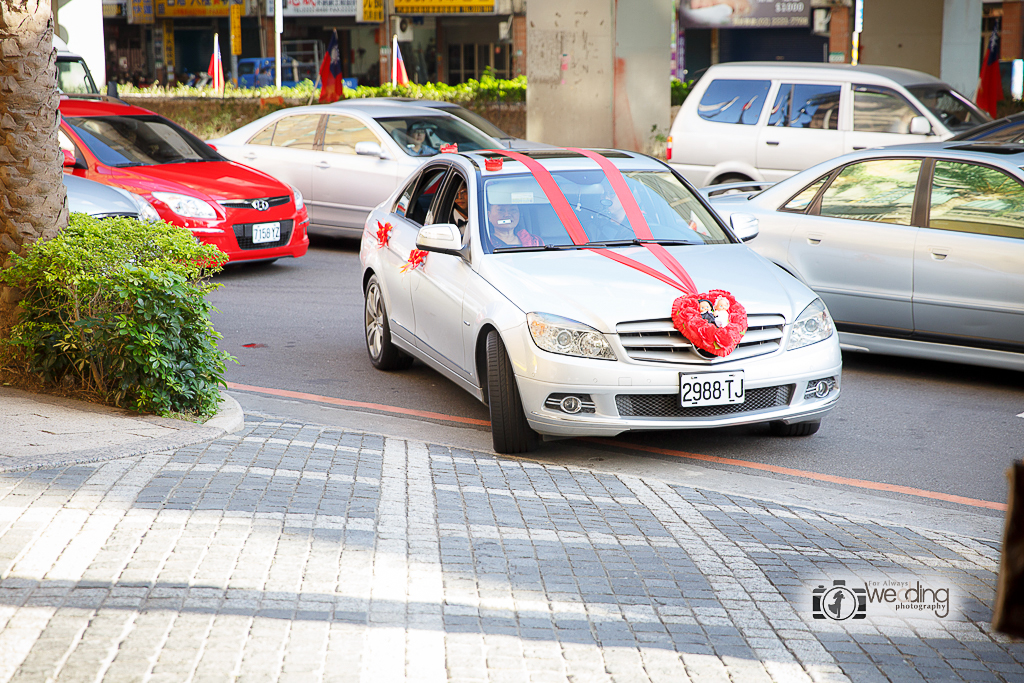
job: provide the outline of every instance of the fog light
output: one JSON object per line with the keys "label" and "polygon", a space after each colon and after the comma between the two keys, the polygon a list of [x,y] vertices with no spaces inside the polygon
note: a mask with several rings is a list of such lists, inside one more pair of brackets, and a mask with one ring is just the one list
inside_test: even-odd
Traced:
{"label": "fog light", "polygon": [[826,397],[836,388],[836,381],[834,377],[828,377],[809,381],[807,384],[804,397],[806,399],[821,399]]}
{"label": "fog light", "polygon": [[561,400],[560,405],[561,408],[564,412],[572,414],[578,413],[582,408],[582,403],[578,397],[574,396],[567,396]]}
{"label": "fog light", "polygon": [[830,385],[825,381],[823,380],[816,383],[815,388],[815,395],[819,398],[823,398],[828,395],[831,389]]}

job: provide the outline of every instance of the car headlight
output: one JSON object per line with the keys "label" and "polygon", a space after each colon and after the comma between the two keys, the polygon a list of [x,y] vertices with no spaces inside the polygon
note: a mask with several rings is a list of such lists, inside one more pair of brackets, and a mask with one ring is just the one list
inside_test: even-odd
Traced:
{"label": "car headlight", "polygon": [[290,189],[292,190],[294,199],[295,207],[296,211],[301,210],[304,206],[304,201],[303,197],[301,193],[296,187],[289,185]]}
{"label": "car headlight", "polygon": [[794,350],[829,338],[834,333],[834,324],[823,302],[819,299],[815,299],[811,304],[806,307],[791,326],[790,335],[787,350]]}
{"label": "car headlight", "polygon": [[129,194],[139,209],[139,218],[144,221],[151,222],[157,222],[161,220],[160,216],[150,202],[140,195],[129,191]]}
{"label": "car headlight", "polygon": [[175,193],[161,192],[151,192],[152,196],[167,205],[177,215],[188,218],[217,218],[217,212],[208,202],[193,196]]}
{"label": "car headlight", "polygon": [[609,342],[603,334],[586,325],[563,317],[542,313],[528,313],[527,318],[528,326],[534,341],[540,349],[554,353],[573,356],[600,359],[617,360]]}

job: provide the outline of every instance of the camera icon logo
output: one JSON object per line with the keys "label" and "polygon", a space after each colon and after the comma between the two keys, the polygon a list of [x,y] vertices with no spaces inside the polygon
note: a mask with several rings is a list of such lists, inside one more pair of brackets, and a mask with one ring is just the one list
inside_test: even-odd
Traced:
{"label": "camera icon logo", "polygon": [[866,588],[846,587],[846,580],[833,580],[830,588],[823,584],[818,585],[812,592],[812,614],[814,619],[830,619],[836,621],[843,621],[849,619],[866,619],[867,592]]}

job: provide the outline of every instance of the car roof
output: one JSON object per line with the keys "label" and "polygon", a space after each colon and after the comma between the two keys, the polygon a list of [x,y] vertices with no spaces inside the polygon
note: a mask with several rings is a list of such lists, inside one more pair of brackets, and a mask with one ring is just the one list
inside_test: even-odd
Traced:
{"label": "car roof", "polygon": [[61,98],[59,108],[63,116],[123,116],[156,115],[155,112],[114,99],[96,98]]}
{"label": "car roof", "polygon": [[834,64],[813,62],[752,62],[730,62],[714,65],[705,73],[716,73],[720,71],[762,69],[769,71],[768,77],[783,78],[801,75],[807,77],[828,78],[830,72],[835,77],[849,78],[853,74],[864,74],[887,78],[902,86],[936,84],[946,84],[942,80],[923,72],[896,67],[869,65]]}
{"label": "car roof", "polygon": [[1019,112],[1014,114],[990,121],[964,131],[955,136],[950,140],[970,140],[974,138],[978,135],[982,135],[1008,127],[1019,126],[1024,123],[1024,112]]}
{"label": "car roof", "polygon": [[[576,152],[562,148],[537,150],[522,150],[517,152],[538,162],[549,171],[586,170],[597,171],[596,162]],[[459,156],[466,158],[483,171],[488,176],[522,173],[527,170],[525,164],[513,158],[503,150],[493,151],[484,151],[462,152]],[[664,163],[652,157],[631,151],[614,149],[591,149],[609,160],[619,169],[671,171]],[[502,158],[502,169],[493,171],[486,170],[486,160]],[[439,155],[434,159],[440,159],[446,155]]]}
{"label": "car roof", "polygon": [[352,98],[339,101],[333,104],[352,106],[397,105],[402,105],[417,106],[438,109],[450,109],[459,108],[459,105],[441,100],[420,99],[395,96],[397,97],[382,97]]}
{"label": "car roof", "polygon": [[948,157],[952,156],[1001,165],[1014,166],[1019,169],[1024,163],[1024,144],[1000,144],[988,143],[982,141],[952,141],[893,146],[859,152],[874,152],[873,156],[883,153],[892,153],[903,154],[908,152],[923,155],[940,155]]}

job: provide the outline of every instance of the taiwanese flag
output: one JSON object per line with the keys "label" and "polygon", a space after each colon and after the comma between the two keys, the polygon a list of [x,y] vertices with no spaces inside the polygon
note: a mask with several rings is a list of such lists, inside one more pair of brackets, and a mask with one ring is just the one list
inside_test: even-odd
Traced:
{"label": "taiwanese flag", "polygon": [[997,103],[1004,98],[1000,68],[1000,58],[1001,54],[1000,41],[1000,23],[998,19],[990,37],[980,72],[980,81],[976,96],[976,102],[979,107],[989,113],[992,117],[997,117]]}
{"label": "taiwanese flag", "polygon": [[324,103],[334,102],[344,98],[342,75],[342,67],[337,32],[335,28],[329,42],[319,72],[321,87],[319,102]]}
{"label": "taiwanese flag", "polygon": [[208,68],[208,73],[212,80],[211,84],[214,90],[218,92],[223,92],[224,88],[224,75],[222,58],[219,46],[219,41],[218,34],[214,33],[214,50]]}
{"label": "taiwanese flag", "polygon": [[396,34],[393,39],[393,45],[392,50],[393,54],[392,67],[392,85],[408,85],[409,81],[400,49],[398,43]]}

